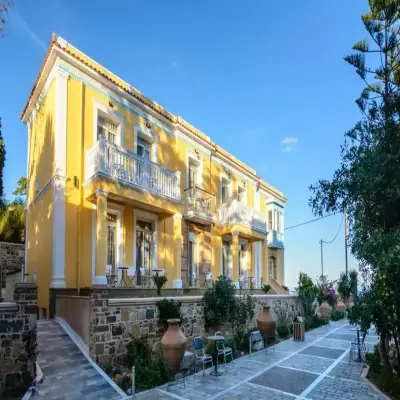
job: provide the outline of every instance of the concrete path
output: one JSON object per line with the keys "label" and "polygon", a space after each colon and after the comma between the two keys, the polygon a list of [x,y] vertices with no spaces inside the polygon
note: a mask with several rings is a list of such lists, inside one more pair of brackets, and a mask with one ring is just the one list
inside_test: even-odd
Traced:
{"label": "concrete path", "polygon": [[[383,394],[375,390],[361,375],[363,367],[362,363],[354,362],[349,363],[350,343],[355,334],[345,322],[339,321],[306,333],[306,338],[304,342],[285,341],[275,346],[275,351],[269,349],[267,355],[264,350],[249,356],[243,357],[235,361],[235,370],[230,369],[221,377],[210,376],[207,370],[205,379],[199,373],[195,380],[193,376],[186,378],[186,388],[181,382],[170,387],[164,386],[137,395],[138,400],[214,400],[218,399],[231,400],[259,400],[263,399],[286,400],[300,399],[333,400],[343,400],[347,399],[356,400],[382,400],[388,398]],[[368,350],[372,350],[374,344],[378,343],[378,338],[373,336],[367,336],[366,343]]]}
{"label": "concrete path", "polygon": [[44,374],[44,382],[39,385],[38,393],[33,396],[33,398],[43,398],[47,400],[67,400],[114,399],[120,399],[121,397],[105,378],[99,373],[65,332],[57,322],[50,320],[48,321],[38,321],[38,349],[39,353],[38,362]]}

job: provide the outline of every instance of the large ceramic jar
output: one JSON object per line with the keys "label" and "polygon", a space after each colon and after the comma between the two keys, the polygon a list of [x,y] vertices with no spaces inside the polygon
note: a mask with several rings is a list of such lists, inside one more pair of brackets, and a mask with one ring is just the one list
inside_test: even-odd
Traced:
{"label": "large ceramic jar", "polygon": [[187,340],[185,336],[179,327],[180,319],[168,319],[167,321],[169,325],[168,329],[163,336],[161,340],[161,346],[164,359],[171,373],[175,374],[179,372],[186,348]]}
{"label": "large ceramic jar", "polygon": [[343,301],[341,300],[340,299],[337,303],[337,311],[341,313],[343,313],[345,309],[345,305]]}
{"label": "large ceramic jar", "polygon": [[265,339],[272,338],[276,337],[275,336],[275,332],[276,326],[277,321],[270,311],[270,307],[268,306],[263,306],[263,311],[258,315],[257,320],[257,324],[258,328]]}
{"label": "large ceramic jar", "polygon": [[351,310],[352,309],[354,305],[353,296],[350,296],[348,300],[348,303],[347,308]]}
{"label": "large ceramic jar", "polygon": [[320,311],[321,317],[325,319],[325,320],[329,320],[331,309],[331,308],[327,302],[325,301],[321,304],[320,309]]}

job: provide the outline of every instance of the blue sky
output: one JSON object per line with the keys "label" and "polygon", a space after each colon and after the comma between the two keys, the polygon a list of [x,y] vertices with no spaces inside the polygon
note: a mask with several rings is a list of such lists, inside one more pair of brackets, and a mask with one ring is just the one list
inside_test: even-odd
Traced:
{"label": "blue sky", "polygon": [[[285,193],[289,200],[285,212],[285,226],[289,227],[313,218],[308,202],[310,185],[320,179],[330,178],[340,161],[339,153],[344,133],[361,117],[354,102],[362,89],[362,84],[351,67],[342,60],[355,42],[366,37],[360,17],[368,9],[367,0],[342,0],[331,3],[318,0],[279,2],[263,0],[220,0],[122,1],[108,2],[68,0],[14,0],[14,6],[8,17],[6,37],[0,39],[0,110],[7,153],[5,173],[5,191],[9,199],[19,177],[26,174],[26,128],[19,118],[40,67],[53,30],[58,34],[172,112],[181,116],[208,135],[221,146],[252,167],[267,181]],[[293,288],[301,270],[315,277],[320,274],[320,239],[331,240],[339,228],[343,216],[339,215],[285,232],[286,283]],[[324,247],[325,273],[334,280],[344,268],[344,241],[342,231],[335,242]],[[350,256],[350,267],[357,267],[357,262]]]}

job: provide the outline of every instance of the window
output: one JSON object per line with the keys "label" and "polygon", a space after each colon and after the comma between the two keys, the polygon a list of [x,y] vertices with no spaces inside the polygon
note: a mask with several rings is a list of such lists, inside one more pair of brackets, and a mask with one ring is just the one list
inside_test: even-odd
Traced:
{"label": "window", "polygon": [[221,191],[221,203],[224,204],[228,202],[229,200],[229,183],[223,180],[222,182]]}
{"label": "window", "polygon": [[108,141],[115,144],[118,131],[118,125],[104,118],[100,117],[98,117],[98,121],[97,126],[98,128],[97,132],[97,136],[98,138],[102,136],[103,137]]}
{"label": "window", "polygon": [[115,275],[116,259],[116,237],[117,219],[117,215],[112,213],[107,213],[107,265],[111,267],[111,273]]}
{"label": "window", "polygon": [[189,162],[189,177],[188,182],[189,188],[198,186],[198,166],[191,162]]}
{"label": "window", "polygon": [[246,194],[246,189],[242,187],[239,186],[238,188],[237,195],[237,199],[240,203],[245,204],[247,203]]}
{"label": "window", "polygon": [[142,157],[143,157],[147,160],[150,160],[150,158],[151,144],[145,140],[141,138],[138,137],[137,142],[137,154]]}
{"label": "window", "polygon": [[151,271],[153,267],[152,263],[153,243],[153,234],[152,223],[144,221],[137,220],[136,225],[137,232],[136,233],[136,268],[137,284],[142,286],[143,282],[143,277],[147,277],[151,276]]}
{"label": "window", "polygon": [[269,260],[269,272],[270,280],[272,280],[272,279],[276,280],[277,275],[276,266],[276,261],[275,257],[270,257]]}
{"label": "window", "polygon": [[272,211],[270,211],[272,210],[268,211],[268,228],[271,232],[273,229],[273,224],[272,215]]}

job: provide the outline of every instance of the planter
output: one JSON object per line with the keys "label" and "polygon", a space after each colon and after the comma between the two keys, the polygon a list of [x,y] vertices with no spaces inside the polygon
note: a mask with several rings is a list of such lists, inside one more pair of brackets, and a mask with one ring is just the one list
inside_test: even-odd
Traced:
{"label": "planter", "polygon": [[325,300],[321,305],[320,307],[320,311],[321,317],[325,319],[325,320],[329,320],[330,315],[331,311],[331,307],[329,305]]}
{"label": "planter", "polygon": [[275,332],[277,321],[270,311],[270,307],[268,306],[263,306],[263,311],[258,315],[257,320],[257,324],[258,328],[263,336],[266,340],[270,338],[275,338]]}
{"label": "planter", "polygon": [[345,309],[345,305],[342,300],[339,300],[337,303],[337,308],[338,312],[343,313]]}
{"label": "planter", "polygon": [[179,372],[180,368],[184,355],[187,343],[187,339],[179,327],[180,319],[168,319],[167,321],[169,325],[168,329],[163,336],[161,340],[161,345],[163,357],[166,363],[171,374],[175,374]]}
{"label": "planter", "polygon": [[305,324],[300,322],[294,322],[293,325],[293,340],[298,341],[304,341],[305,339]]}
{"label": "planter", "polygon": [[351,310],[353,308],[354,304],[353,300],[353,296],[350,296],[348,300],[347,308]]}

